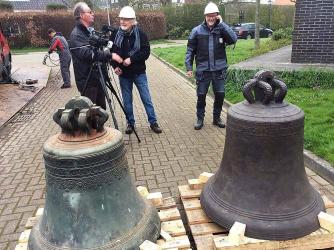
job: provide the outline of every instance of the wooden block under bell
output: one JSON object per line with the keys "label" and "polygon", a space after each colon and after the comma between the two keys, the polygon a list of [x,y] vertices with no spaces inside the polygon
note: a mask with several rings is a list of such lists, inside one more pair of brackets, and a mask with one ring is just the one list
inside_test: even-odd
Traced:
{"label": "wooden block under bell", "polygon": [[324,202],[325,206],[326,209],[333,208],[334,208],[334,202],[330,200],[327,196],[323,195],[322,198]]}
{"label": "wooden block under bell", "polygon": [[157,206],[161,206],[163,205],[163,201],[162,194],[161,192],[157,192],[153,193],[149,193],[147,197],[146,196],[147,200],[151,201],[152,204],[157,207]]}
{"label": "wooden block under bell", "polygon": [[181,218],[181,216],[178,209],[175,207],[176,208],[165,209],[158,212],[159,217],[161,221],[167,221],[176,220]]}
{"label": "wooden block under bell", "polygon": [[150,241],[146,240],[140,245],[139,249],[142,250],[161,250],[162,248],[158,245]]}
{"label": "wooden block under bell", "polygon": [[320,212],[318,216],[318,219],[321,227],[331,232],[334,232],[334,216],[323,212]]}
{"label": "wooden block under bell", "polygon": [[148,189],[146,187],[142,186],[138,186],[137,189],[137,190],[140,194],[142,197],[146,198],[149,194]]}
{"label": "wooden block under bell", "polygon": [[35,216],[38,217],[43,215],[44,209],[45,208],[38,208],[38,209]]}
{"label": "wooden block under bell", "polygon": [[203,187],[204,183],[199,180],[200,179],[188,179],[188,184],[190,189],[193,190],[199,189],[200,191]]}
{"label": "wooden block under bell", "polygon": [[28,218],[28,219],[25,225],[25,229],[31,229],[36,223],[37,218],[35,217],[32,217]]}
{"label": "wooden block under bell", "polygon": [[160,234],[162,238],[166,241],[170,241],[174,239],[170,234],[163,230],[161,230]]}
{"label": "wooden block under bell", "polygon": [[15,248],[15,250],[27,250],[28,248],[28,243],[19,243],[21,244],[17,244]]}
{"label": "wooden block under bell", "polygon": [[199,181],[205,184],[209,179],[209,178],[213,176],[214,174],[206,172],[204,172],[200,174],[198,180],[199,178]]}
{"label": "wooden block under bell", "polygon": [[30,229],[23,231],[20,236],[19,239],[19,243],[27,243],[30,235],[31,229]]}
{"label": "wooden block under bell", "polygon": [[244,239],[245,236],[244,236],[246,228],[246,225],[242,223],[236,222],[235,222],[229,232],[228,236],[228,240],[231,244],[235,245],[239,245]]}

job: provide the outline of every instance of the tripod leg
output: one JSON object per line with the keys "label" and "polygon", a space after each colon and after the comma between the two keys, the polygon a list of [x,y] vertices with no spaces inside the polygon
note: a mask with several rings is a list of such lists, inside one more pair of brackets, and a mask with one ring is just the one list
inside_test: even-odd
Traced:
{"label": "tripod leg", "polygon": [[91,77],[92,71],[94,65],[92,65],[89,72],[88,76],[83,89],[81,93],[82,97],[84,95],[87,89],[88,85],[88,81],[89,81]]}
{"label": "tripod leg", "polygon": [[99,63],[97,63],[100,76],[100,83],[105,95],[105,97],[107,101],[112,117],[115,128],[118,129],[118,124],[115,115],[114,111],[111,104],[111,100],[109,96],[109,94],[107,90],[103,73],[101,68],[101,64]]}

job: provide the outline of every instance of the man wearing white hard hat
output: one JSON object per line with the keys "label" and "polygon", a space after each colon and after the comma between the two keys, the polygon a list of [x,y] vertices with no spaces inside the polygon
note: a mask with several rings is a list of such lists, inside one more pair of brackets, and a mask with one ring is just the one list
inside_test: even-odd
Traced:
{"label": "man wearing white hard hat", "polygon": [[124,6],[119,13],[120,22],[120,26],[113,38],[113,46],[112,51],[118,55],[123,59],[123,63],[113,63],[113,65],[115,72],[119,77],[120,84],[125,111],[128,117],[127,126],[125,133],[127,134],[131,134],[135,125],[135,119],[133,109],[133,97],[132,95],[133,85],[136,85],[142,101],[143,102],[151,129],[156,133],[161,133],[162,131],[158,124],[148,85],[146,73],[146,67],[145,62],[148,58],[150,54],[150,45],[146,34],[139,28],[137,24],[135,12],[131,6]]}
{"label": "man wearing white hard hat", "polygon": [[188,77],[193,77],[193,62],[195,58],[196,64],[197,102],[197,120],[194,126],[195,130],[199,130],[204,126],[204,121],[206,101],[206,96],[211,82],[214,93],[213,125],[224,129],[225,125],[221,118],[221,113],[225,95],[225,90],[224,86],[228,64],[227,63],[226,53],[225,49],[226,45],[234,44],[237,40],[237,36],[229,26],[223,22],[216,4],[209,2],[204,11],[205,19],[203,23],[193,29],[188,40],[185,62]]}

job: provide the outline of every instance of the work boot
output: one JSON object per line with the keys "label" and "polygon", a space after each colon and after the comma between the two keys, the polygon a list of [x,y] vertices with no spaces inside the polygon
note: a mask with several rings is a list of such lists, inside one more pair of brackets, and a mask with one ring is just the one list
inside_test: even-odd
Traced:
{"label": "work boot", "polygon": [[204,125],[203,122],[204,122],[203,119],[199,119],[198,117],[196,124],[195,122],[194,129],[196,130],[200,130],[203,126]]}
{"label": "work boot", "polygon": [[133,132],[133,127],[129,124],[128,123],[126,130],[125,129],[125,134],[132,134]]}
{"label": "work boot", "polygon": [[61,87],[61,89],[67,88],[71,88],[71,85],[67,84],[63,84]]}
{"label": "work boot", "polygon": [[162,130],[159,126],[157,122],[153,123],[150,125],[150,127],[153,131],[154,132],[158,134],[163,132],[162,131]]}
{"label": "work boot", "polygon": [[214,118],[213,121],[213,125],[214,125],[220,128],[225,128],[225,125],[221,118]]}

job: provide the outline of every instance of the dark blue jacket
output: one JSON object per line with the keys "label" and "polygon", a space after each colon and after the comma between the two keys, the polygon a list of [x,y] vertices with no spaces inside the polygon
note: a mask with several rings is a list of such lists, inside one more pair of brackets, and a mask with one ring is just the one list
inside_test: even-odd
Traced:
{"label": "dark blue jacket", "polygon": [[211,71],[216,71],[225,69],[228,65],[227,63],[225,47],[228,45],[236,43],[237,39],[236,35],[230,27],[223,22],[217,24],[210,30],[205,21],[202,24],[194,28],[191,33],[188,40],[187,49],[185,60],[185,63],[187,71],[193,71],[193,61],[195,58],[196,64],[196,72]]}

